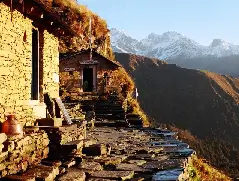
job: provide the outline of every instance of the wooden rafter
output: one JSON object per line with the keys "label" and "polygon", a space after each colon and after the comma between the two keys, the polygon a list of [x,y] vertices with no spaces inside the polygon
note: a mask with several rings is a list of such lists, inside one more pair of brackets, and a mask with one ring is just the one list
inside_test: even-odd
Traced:
{"label": "wooden rafter", "polygon": [[50,31],[58,36],[67,35],[72,36],[76,35],[70,30],[70,28],[65,25],[66,24],[60,22],[56,17],[49,12],[44,9],[44,8],[40,6],[32,0],[31,1],[27,0],[10,0],[12,1],[6,0],[0,0],[1,3],[1,1],[3,2],[7,5],[12,8],[12,11],[16,10],[20,12],[25,16],[28,17],[34,21],[34,24],[38,24],[36,25],[39,26],[46,28],[45,29],[51,30]]}

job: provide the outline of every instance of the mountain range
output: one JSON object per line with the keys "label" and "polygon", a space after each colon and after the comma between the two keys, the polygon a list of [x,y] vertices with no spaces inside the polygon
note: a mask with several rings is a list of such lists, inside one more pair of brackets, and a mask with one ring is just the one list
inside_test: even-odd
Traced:
{"label": "mountain range", "polygon": [[179,33],[173,31],[169,31],[164,33],[160,35],[153,33],[149,34],[145,39],[139,40],[132,38],[122,31],[112,28],[111,31],[111,44],[114,52],[123,53],[130,53],[144,56],[152,58],[156,58],[167,61],[167,62],[172,64],[176,64],[183,67],[195,69],[204,69],[222,74],[229,74],[236,77],[239,77],[239,71],[237,67],[239,67],[239,45],[232,44],[220,39],[214,39],[209,46],[205,46],[201,45],[195,41]]}

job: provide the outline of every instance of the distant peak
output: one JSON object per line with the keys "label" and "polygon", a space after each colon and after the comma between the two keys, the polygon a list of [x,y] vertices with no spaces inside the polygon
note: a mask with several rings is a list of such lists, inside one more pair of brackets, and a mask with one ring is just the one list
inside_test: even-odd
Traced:
{"label": "distant peak", "polygon": [[162,36],[183,36],[183,35],[175,31],[168,31],[164,33],[163,32]]}
{"label": "distant peak", "polygon": [[126,36],[126,34],[123,30],[119,30],[115,28],[111,28],[110,31],[112,34],[125,34]]}
{"label": "distant peak", "polygon": [[211,44],[211,45],[209,46],[214,47],[226,44],[226,42],[224,40],[220,39],[214,39]]}
{"label": "distant peak", "polygon": [[156,37],[161,36],[155,33],[150,33],[148,36],[149,39],[152,39]]}

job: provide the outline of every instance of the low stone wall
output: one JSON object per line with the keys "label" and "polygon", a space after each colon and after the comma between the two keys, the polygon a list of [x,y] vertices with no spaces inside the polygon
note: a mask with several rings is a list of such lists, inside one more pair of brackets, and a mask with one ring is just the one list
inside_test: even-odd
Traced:
{"label": "low stone wall", "polygon": [[60,127],[42,127],[39,129],[45,129],[43,130],[47,132],[50,142],[49,149],[49,158],[59,158],[62,156],[68,155],[70,153],[68,149],[65,149],[65,145],[72,142],[85,139],[86,135],[86,125],[82,123],[78,123],[80,124],[73,124],[68,126],[68,125]]}
{"label": "low stone wall", "polygon": [[24,137],[16,136],[8,137],[3,133],[0,134],[0,143],[4,145],[4,147],[0,146],[3,149],[0,149],[1,153],[0,154],[0,177],[5,177],[3,176],[14,174],[25,171],[30,166],[36,165],[40,163],[42,159],[47,158],[49,150],[48,146],[49,142],[49,140],[47,134],[43,131],[36,131],[38,132],[28,133],[23,136]]}

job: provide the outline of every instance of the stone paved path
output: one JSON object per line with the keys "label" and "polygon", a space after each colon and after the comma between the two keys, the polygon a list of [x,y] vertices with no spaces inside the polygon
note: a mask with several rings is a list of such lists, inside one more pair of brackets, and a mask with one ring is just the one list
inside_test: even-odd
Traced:
{"label": "stone paved path", "polygon": [[106,127],[96,127],[87,131],[87,139],[75,141],[65,145],[68,149],[79,150],[69,154],[58,160],[51,160],[49,157],[47,160],[43,160],[39,165],[29,169],[24,173],[6,177],[0,180],[23,181],[33,181],[37,180],[50,181],[56,180],[65,181],[103,181],[122,180],[139,181],[143,180],[148,181],[166,181],[187,180],[187,175],[183,173],[189,158],[194,151],[188,148],[188,145],[176,139],[176,134],[167,130],[143,128],[138,129],[134,128]]}
{"label": "stone paved path", "polygon": [[[187,163],[187,159],[193,152],[193,150],[189,149],[187,144],[185,144],[175,138],[175,133],[166,130],[142,128],[137,130],[129,128],[98,127],[93,130],[89,131],[87,137],[91,139],[97,140],[97,143],[111,146],[111,154],[103,157],[84,157],[85,161],[97,162],[101,164],[106,171],[97,171],[90,175],[89,174],[89,179],[118,179],[122,180],[126,179],[135,180],[153,180],[157,181],[168,180],[182,180],[183,171]],[[122,173],[128,173],[125,175],[120,175],[121,171],[125,171]],[[183,180],[186,180],[185,175]],[[133,171],[133,175],[130,171]]]}

